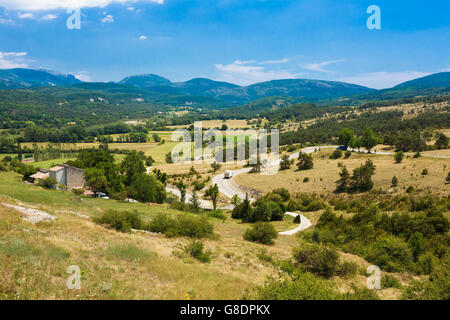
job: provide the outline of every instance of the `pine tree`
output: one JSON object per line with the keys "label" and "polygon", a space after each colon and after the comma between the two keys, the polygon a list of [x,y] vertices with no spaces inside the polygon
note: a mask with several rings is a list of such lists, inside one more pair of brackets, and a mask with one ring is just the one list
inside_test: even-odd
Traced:
{"label": "pine tree", "polygon": [[343,170],[339,173],[340,179],[336,181],[337,185],[336,190],[336,192],[343,192],[347,191],[349,183],[350,177],[350,176],[349,172],[345,166],[341,169]]}
{"label": "pine tree", "polygon": [[194,190],[192,197],[190,202],[191,202],[192,207],[195,212],[199,212],[200,210],[200,203],[196,190]]}
{"label": "pine tree", "polygon": [[392,186],[395,187],[398,185],[398,180],[396,176],[394,176],[392,180]]}
{"label": "pine tree", "polygon": [[312,169],[314,165],[313,161],[312,156],[304,153],[300,153],[298,158],[299,162],[297,164],[298,170],[307,170]]}
{"label": "pine tree", "polygon": [[283,155],[280,162],[280,170],[288,170],[291,166],[291,162],[288,154],[283,154]]}

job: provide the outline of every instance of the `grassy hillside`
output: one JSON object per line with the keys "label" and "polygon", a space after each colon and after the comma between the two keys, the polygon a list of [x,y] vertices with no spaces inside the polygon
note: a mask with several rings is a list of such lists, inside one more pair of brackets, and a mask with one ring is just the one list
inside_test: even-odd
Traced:
{"label": "grassy hillside", "polygon": [[[142,232],[126,234],[110,230],[95,224],[88,218],[79,215],[96,216],[108,209],[125,210],[136,209],[145,221],[160,213],[178,215],[182,213],[159,205],[131,204],[99,199],[86,199],[79,201],[70,193],[45,190],[39,187],[24,184],[17,175],[3,172],[0,176],[0,260],[1,267],[0,299],[238,299],[246,295],[247,290],[263,284],[268,276],[276,276],[279,270],[272,262],[291,258],[293,247],[300,246],[303,240],[292,236],[280,236],[273,246],[268,247],[243,240],[242,236],[248,225],[229,218],[225,221],[212,219],[216,236],[205,240],[205,246],[212,251],[211,264],[205,264],[180,254],[180,247],[189,241],[184,238],[167,238],[162,235]],[[340,260],[354,263],[359,271],[354,276],[335,276],[329,280],[321,280],[341,294],[352,291],[352,283],[361,288],[365,288],[366,278],[363,272],[369,264],[359,257],[349,254],[340,253]],[[17,211],[4,207],[1,203],[12,203],[27,207],[34,207],[54,215],[57,220],[34,224],[24,221]],[[67,290],[66,285],[67,277],[66,268],[72,265],[78,265],[82,271],[81,290]],[[387,288],[378,292],[379,296],[386,299],[399,298],[400,289]],[[415,277],[405,274],[392,274],[405,285]],[[306,214],[314,222],[321,213],[320,211]],[[282,223],[286,229],[292,221],[288,220]]]}
{"label": "grassy hillside", "polygon": [[[391,179],[396,176],[399,182],[398,187],[394,189],[394,193],[405,193],[406,188],[411,186],[423,193],[431,193],[437,195],[448,195],[450,191],[450,186],[444,183],[450,167],[450,159],[437,159],[431,157],[438,155],[447,156],[447,150],[436,151],[428,157],[426,152],[421,158],[416,159],[412,158],[412,154],[400,164],[395,163],[393,155],[370,155],[353,153],[349,159],[330,160],[329,157],[332,151],[330,149],[314,153],[314,168],[310,170],[298,171],[296,166],[281,172],[274,176],[267,176],[256,174],[244,174],[236,177],[236,182],[244,186],[266,193],[277,188],[283,187],[292,192],[316,192],[320,194],[331,194],[335,189],[341,168],[337,167],[339,163],[346,166],[350,172],[368,159],[372,159],[376,168],[374,177],[375,189],[380,189],[386,192],[391,188]],[[429,174],[423,177],[422,172],[426,168]],[[380,147],[375,147],[379,152],[384,150]],[[309,178],[309,182],[303,182],[304,178]]]}

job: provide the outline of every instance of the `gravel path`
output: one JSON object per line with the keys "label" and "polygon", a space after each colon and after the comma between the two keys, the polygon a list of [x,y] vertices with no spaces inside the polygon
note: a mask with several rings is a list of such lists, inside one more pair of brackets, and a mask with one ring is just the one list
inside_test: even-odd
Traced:
{"label": "gravel path", "polygon": [[24,219],[30,222],[35,223],[43,221],[51,221],[55,220],[55,217],[45,212],[35,209],[18,206],[5,203],[2,203],[3,206],[13,209],[21,213],[25,216]]}

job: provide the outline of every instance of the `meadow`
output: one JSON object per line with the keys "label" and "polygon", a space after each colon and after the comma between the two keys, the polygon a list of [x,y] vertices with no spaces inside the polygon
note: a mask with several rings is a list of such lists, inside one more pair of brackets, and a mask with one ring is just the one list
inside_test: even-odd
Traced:
{"label": "meadow", "polygon": [[[81,201],[71,193],[44,189],[23,183],[18,175],[11,173],[0,173],[0,202],[38,208],[55,216],[57,220],[34,224],[24,221],[18,212],[0,205],[0,273],[3,280],[0,285],[0,299],[241,299],[250,288],[263,284],[268,276],[274,276],[279,272],[269,261],[287,259],[292,256],[292,249],[302,243],[300,238],[292,236],[280,236],[271,247],[245,241],[242,236],[248,225],[232,219],[228,212],[226,221],[212,219],[216,236],[204,240],[205,245],[212,253],[211,264],[205,264],[179,254],[181,246],[189,241],[184,238],[168,238],[160,234],[138,232],[127,234],[107,229],[79,215],[93,217],[109,209],[122,210],[137,210],[144,219],[150,219],[159,213],[178,215],[182,213],[164,205],[124,203],[118,201],[86,198]],[[79,266],[82,273],[81,290],[68,290],[65,285],[68,277],[65,270],[72,265]],[[355,255],[341,253],[341,260],[355,262],[362,271],[370,264]],[[331,281],[341,293],[352,289],[346,278],[335,276]],[[388,299],[398,298],[402,291],[390,288],[379,291],[380,297]],[[289,218],[282,222],[276,222],[278,231],[289,229],[296,225]],[[359,273],[350,281],[361,288],[365,286],[366,277]],[[405,284],[412,279],[410,275],[393,274]],[[320,216],[320,212],[308,213],[310,219]]]}
{"label": "meadow", "polygon": [[[284,187],[293,193],[300,192],[315,192],[321,194],[330,194],[336,189],[336,182],[339,178],[340,165],[346,166],[350,172],[368,159],[372,159],[376,168],[374,178],[374,188],[395,193],[404,193],[410,185],[419,192],[445,196],[450,194],[450,185],[444,183],[450,167],[450,159],[444,159],[432,158],[431,156],[446,154],[448,150],[441,150],[424,152],[422,157],[416,159],[410,155],[397,165],[392,155],[360,154],[354,152],[348,160],[343,158],[335,160],[329,159],[331,151],[319,151],[313,155],[314,161],[314,169],[299,172],[294,164],[289,170],[279,171],[276,175],[266,176],[258,174],[245,174],[239,175],[234,179],[238,184],[266,193],[274,189]],[[399,180],[398,187],[391,189],[391,182],[394,175]],[[421,175],[424,169],[428,170],[428,175]],[[304,182],[305,178],[309,178],[309,182]],[[380,150],[383,148],[375,148]]]}

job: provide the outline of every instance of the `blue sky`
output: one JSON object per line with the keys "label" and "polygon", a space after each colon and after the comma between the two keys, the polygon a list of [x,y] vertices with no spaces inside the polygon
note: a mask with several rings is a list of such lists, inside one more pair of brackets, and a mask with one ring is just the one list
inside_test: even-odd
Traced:
{"label": "blue sky", "polygon": [[[0,0],[0,68],[24,67],[49,69],[77,75],[81,79],[91,81],[117,81],[128,75],[154,73],[164,76],[173,81],[185,81],[195,77],[205,77],[244,85],[269,80],[287,78],[304,78],[345,81],[377,88],[386,88],[407,80],[442,71],[450,71],[450,1],[390,0],[294,0],[135,0]],[[82,18],[80,30],[67,30],[66,21],[69,16],[65,9],[74,6],[81,6]],[[370,15],[366,11],[370,5],[378,5],[381,10],[381,30],[369,30],[365,24]]]}

